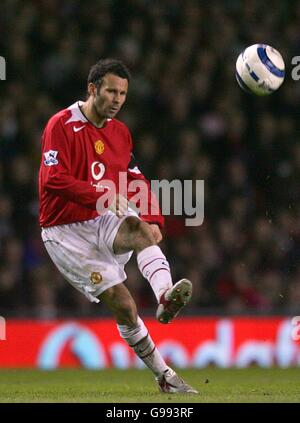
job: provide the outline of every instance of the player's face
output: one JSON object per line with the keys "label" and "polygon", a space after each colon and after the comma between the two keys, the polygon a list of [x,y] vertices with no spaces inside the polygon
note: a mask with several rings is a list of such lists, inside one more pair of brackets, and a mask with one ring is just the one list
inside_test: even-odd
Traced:
{"label": "player's face", "polygon": [[127,79],[119,77],[113,74],[106,74],[103,78],[100,88],[95,92],[94,104],[97,114],[102,117],[107,118],[112,118],[118,113],[125,101],[128,89],[128,83]]}

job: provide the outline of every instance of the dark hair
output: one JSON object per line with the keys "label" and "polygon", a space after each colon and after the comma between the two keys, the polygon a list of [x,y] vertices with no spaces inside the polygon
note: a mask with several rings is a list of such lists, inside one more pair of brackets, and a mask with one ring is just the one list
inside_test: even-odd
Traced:
{"label": "dark hair", "polygon": [[96,85],[101,85],[101,81],[104,76],[109,73],[113,74],[120,77],[128,80],[129,83],[131,77],[128,69],[122,61],[114,59],[106,58],[108,59],[102,59],[92,66],[89,72],[87,83],[93,83]]}

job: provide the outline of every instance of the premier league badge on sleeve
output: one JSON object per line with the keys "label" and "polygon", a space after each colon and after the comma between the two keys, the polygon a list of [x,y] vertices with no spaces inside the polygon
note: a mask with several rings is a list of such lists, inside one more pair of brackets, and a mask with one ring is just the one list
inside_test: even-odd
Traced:
{"label": "premier league badge on sleeve", "polygon": [[50,150],[49,151],[44,153],[45,158],[44,163],[47,166],[57,165],[58,163],[57,157],[58,153],[58,151]]}

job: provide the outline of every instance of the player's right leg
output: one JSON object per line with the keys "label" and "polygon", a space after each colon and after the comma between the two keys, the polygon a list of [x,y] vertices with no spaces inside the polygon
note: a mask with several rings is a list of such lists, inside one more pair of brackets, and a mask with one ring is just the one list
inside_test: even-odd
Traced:
{"label": "player's right leg", "polygon": [[168,393],[199,393],[181,379],[166,363],[157,349],[142,319],[138,315],[136,305],[130,293],[123,283],[110,287],[100,295],[99,299],[105,303],[113,315],[116,320],[119,333],[126,343],[133,349],[136,354],[153,373],[158,384],[161,392]]}
{"label": "player's right leg", "polygon": [[136,217],[130,216],[122,222],[114,240],[113,248],[117,255],[133,249],[137,254],[137,260],[139,269],[144,277],[148,280],[153,290],[158,302],[158,306],[156,314],[157,319],[162,323],[170,323],[179,313],[186,304],[190,301],[192,293],[192,285],[190,281],[186,279],[182,279],[173,285],[169,264],[165,256],[160,248],[156,243],[149,224],[140,220]]}

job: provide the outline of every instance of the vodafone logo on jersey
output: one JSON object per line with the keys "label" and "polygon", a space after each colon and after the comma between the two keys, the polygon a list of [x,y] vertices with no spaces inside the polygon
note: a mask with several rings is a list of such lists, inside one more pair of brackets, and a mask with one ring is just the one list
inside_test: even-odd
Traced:
{"label": "vodafone logo on jersey", "polygon": [[92,176],[94,180],[98,181],[103,178],[104,174],[106,169],[105,170],[105,166],[103,163],[96,161],[94,162],[93,162],[91,166],[91,170]]}

